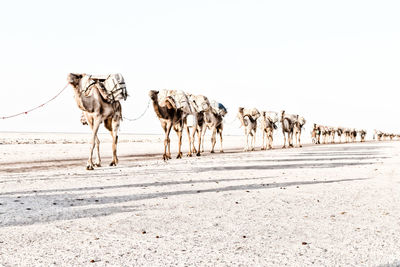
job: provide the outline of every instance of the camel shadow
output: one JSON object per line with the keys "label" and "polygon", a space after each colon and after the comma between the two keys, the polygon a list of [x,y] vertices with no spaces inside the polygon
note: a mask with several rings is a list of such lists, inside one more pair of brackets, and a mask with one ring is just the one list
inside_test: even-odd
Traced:
{"label": "camel shadow", "polygon": [[[262,190],[277,188],[284,188],[303,185],[311,185],[337,183],[359,181],[365,180],[368,178],[356,178],[354,179],[340,179],[324,181],[305,181],[274,183],[257,183],[241,185],[235,185],[197,190],[182,190],[166,192],[160,192],[144,194],[132,194],[120,196],[103,196],[99,195],[89,197],[81,195],[77,193],[71,193],[66,190],[61,194],[44,195],[38,194],[21,197],[17,198],[13,197],[1,197],[0,202],[4,208],[13,203],[21,204],[12,209],[16,216],[12,216],[4,212],[0,212],[0,227],[18,226],[69,220],[74,220],[84,218],[101,217],[119,213],[140,211],[139,205],[133,206],[131,202],[144,200],[157,199],[161,200],[170,197],[177,197],[185,195],[196,195],[208,193],[214,193],[239,191]],[[40,205],[37,210],[28,204],[39,203]],[[89,206],[97,206],[107,205],[104,207],[97,207],[83,208]],[[254,179],[268,179],[268,177]],[[106,206],[111,204],[113,206]]]}

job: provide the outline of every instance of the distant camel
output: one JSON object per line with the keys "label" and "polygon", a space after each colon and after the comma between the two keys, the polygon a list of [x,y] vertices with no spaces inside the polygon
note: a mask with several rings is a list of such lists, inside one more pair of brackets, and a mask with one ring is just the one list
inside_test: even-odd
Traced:
{"label": "distant camel", "polygon": [[313,143],[317,144],[321,144],[321,138],[322,130],[323,126],[319,125],[318,125],[314,123],[312,133],[311,131]]}
{"label": "distant camel", "polygon": [[[281,122],[283,135],[284,139],[284,143],[282,148],[286,148],[286,138],[288,142],[288,147],[293,147],[293,133],[294,125],[296,118],[296,116],[294,115],[290,115],[286,114],[284,110],[282,111],[281,112]],[[287,139],[286,137],[287,134]]]}
{"label": "distant camel", "polygon": [[268,150],[272,149],[273,139],[273,131],[277,129],[278,115],[276,112],[269,112],[263,111],[261,116],[260,118],[261,120],[260,127],[263,133],[262,150]]}
{"label": "distant camel", "polygon": [[303,118],[305,117],[299,117],[298,114],[294,123],[293,132],[293,134],[295,139],[296,145],[296,147],[302,147],[300,140],[301,136],[302,129],[304,126],[306,122],[307,121]]}
{"label": "distant camel", "polygon": [[357,133],[357,132],[354,128],[350,130],[350,136],[351,142],[355,142],[356,141]]}
{"label": "distant camel", "polygon": [[340,127],[338,127],[337,129],[336,127],[336,132],[338,136],[339,142],[340,144],[342,141],[342,137],[344,129]]}
{"label": "distant camel", "polygon": [[363,129],[359,131],[360,137],[360,142],[365,142],[365,138],[367,133],[367,131]]}
{"label": "distant camel", "polygon": [[212,153],[216,152],[214,151],[216,143],[216,134],[219,134],[220,138],[221,147],[220,152],[222,153],[224,152],[223,147],[223,123],[224,117],[227,113],[227,111],[225,107],[221,104],[214,101],[210,102],[215,105],[214,106],[212,105],[211,104],[212,108],[206,112],[204,112],[204,125],[201,130],[200,128],[198,132],[201,132],[202,138],[202,152],[204,152],[204,137],[207,129],[210,129],[212,131],[211,142],[212,147],[211,149],[211,153]]}
{"label": "distant camel", "polygon": [[[260,114],[258,110],[254,108],[250,110],[244,109],[243,107],[239,107],[238,115],[237,115],[239,119],[241,122],[241,124],[244,128],[246,139],[246,145],[244,151],[250,151],[248,150],[254,151],[255,149],[256,134],[257,126],[257,120],[260,116]],[[249,143],[248,140],[250,135],[251,137],[251,147],[249,147]]]}
{"label": "distant camel", "polygon": [[[205,125],[205,113],[211,112],[211,108],[210,103],[207,97],[201,95],[197,95],[187,94],[190,102],[192,112],[193,113],[189,114],[193,116],[193,129],[190,137],[189,138],[191,144],[191,148],[189,152],[189,157],[193,151],[198,156],[202,155],[201,154],[202,135],[201,132]],[[196,132],[198,137],[198,147],[196,150],[195,143],[195,136]]]}
{"label": "distant camel", "polygon": [[177,158],[182,158],[181,145],[182,147],[182,133],[185,126],[186,116],[182,110],[177,108],[173,98],[171,96],[167,96],[163,102],[164,103],[159,103],[158,95],[159,91],[152,90],[148,93],[153,103],[153,107],[156,114],[160,121],[162,127],[165,133],[164,146],[164,150],[163,159],[166,160],[171,159],[170,144],[170,140],[169,136],[172,128],[175,130],[178,136],[179,145],[178,146],[178,153]]}
{"label": "distant camel", "polygon": [[350,141],[351,134],[351,130],[348,128],[346,128],[344,129],[345,143],[349,143]]}
{"label": "distant camel", "polygon": [[[97,134],[100,124],[104,122],[105,128],[110,131],[113,141],[112,145],[113,157],[110,166],[116,166],[118,163],[117,153],[118,131],[122,117],[122,110],[119,100],[126,99],[126,95],[121,95],[113,101],[107,100],[105,96],[105,90],[99,82],[94,82],[89,85],[84,87],[82,86],[81,81],[85,76],[85,74],[78,74],[70,73],[67,78],[69,83],[74,89],[75,100],[78,106],[83,112],[85,118],[92,130],[91,144],[90,153],[86,168],[88,170],[93,170],[94,166],[101,167],[100,148],[99,149],[100,141]],[[97,148],[97,159],[95,163],[93,163],[93,151],[96,146]]]}

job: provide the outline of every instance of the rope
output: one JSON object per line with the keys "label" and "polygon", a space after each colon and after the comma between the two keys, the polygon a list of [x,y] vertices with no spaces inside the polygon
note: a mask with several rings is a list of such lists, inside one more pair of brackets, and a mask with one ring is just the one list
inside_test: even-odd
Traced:
{"label": "rope", "polygon": [[4,120],[7,119],[13,118],[18,116],[25,115],[31,112],[43,107],[57,98],[62,92],[66,90],[69,85],[69,83],[67,83],[65,87],[61,90],[53,97],[44,103],[37,106],[26,111],[11,115],[7,116],[0,117],[0,119]]}
{"label": "rope", "polygon": [[237,117],[234,117],[234,119],[232,121],[228,122],[226,120],[223,122],[227,125],[230,125],[234,123],[237,119]]}
{"label": "rope", "polygon": [[124,117],[122,118],[132,122],[135,121],[136,121],[142,118],[146,113],[150,106],[151,100],[152,99],[150,99],[147,105],[147,106],[142,114],[136,118],[132,119],[130,118]]}

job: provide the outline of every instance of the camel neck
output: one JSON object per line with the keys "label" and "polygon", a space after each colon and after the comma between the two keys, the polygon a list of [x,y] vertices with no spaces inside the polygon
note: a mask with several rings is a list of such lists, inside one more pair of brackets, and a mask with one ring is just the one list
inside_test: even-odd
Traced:
{"label": "camel neck", "polygon": [[156,114],[159,118],[163,118],[162,113],[161,113],[159,105],[158,100],[154,100],[154,98],[152,101],[154,110]]}

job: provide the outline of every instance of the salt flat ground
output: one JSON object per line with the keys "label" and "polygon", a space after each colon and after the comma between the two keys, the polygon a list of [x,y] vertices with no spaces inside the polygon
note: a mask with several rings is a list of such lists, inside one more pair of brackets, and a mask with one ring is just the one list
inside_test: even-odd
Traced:
{"label": "salt flat ground", "polygon": [[[163,162],[161,158],[161,136],[135,139],[125,136],[119,147],[120,163],[118,167],[102,167],[90,172],[84,169],[88,146],[77,137],[70,142],[61,138],[47,145],[34,136],[24,144],[3,141],[6,145],[0,145],[0,266],[248,266],[381,266],[399,266],[400,262],[400,142],[375,142],[312,146],[296,149],[276,149],[269,151],[241,152],[242,137],[226,137],[226,152]],[[102,148],[104,166],[110,159],[110,143],[106,141]],[[31,144],[35,138],[38,144]]]}

